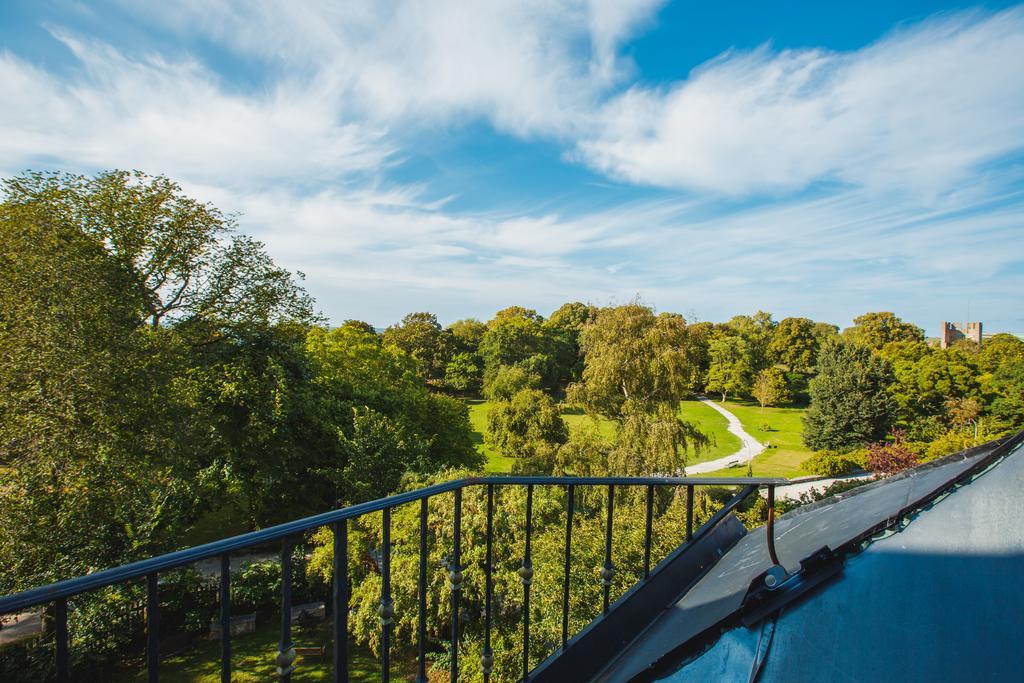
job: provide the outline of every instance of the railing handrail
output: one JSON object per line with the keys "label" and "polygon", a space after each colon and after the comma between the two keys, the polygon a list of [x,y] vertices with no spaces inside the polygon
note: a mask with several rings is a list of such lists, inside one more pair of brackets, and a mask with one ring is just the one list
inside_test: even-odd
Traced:
{"label": "railing handrail", "polygon": [[26,608],[188,565],[202,560],[225,555],[373,512],[389,509],[444,493],[479,485],[599,486],[605,485],[640,486],[777,486],[791,483],[785,478],[729,477],[679,477],[657,476],[631,477],[575,477],[497,475],[457,479],[318,514],[255,531],[145,559],[0,597],[0,615],[17,612]]}

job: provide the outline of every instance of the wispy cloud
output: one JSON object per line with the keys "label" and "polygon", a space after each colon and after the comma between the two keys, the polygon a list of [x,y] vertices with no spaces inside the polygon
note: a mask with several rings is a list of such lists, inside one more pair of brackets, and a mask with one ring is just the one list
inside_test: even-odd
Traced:
{"label": "wispy cloud", "polygon": [[895,32],[856,52],[833,52],[821,49],[776,50],[767,45],[752,52],[727,52],[697,69],[685,80],[660,88],[635,87],[612,99],[602,110],[599,129],[579,142],[575,157],[601,171],[629,181],[671,187],[708,189],[736,195],[791,191],[820,180],[834,180],[856,186],[883,189],[902,187],[929,196],[950,190],[984,163],[1024,148],[1024,21],[1024,11],[1018,8],[993,15],[970,13],[941,18]]}
{"label": "wispy cloud", "polygon": [[339,95],[319,78],[284,77],[262,92],[240,93],[227,86],[216,73],[192,58],[173,62],[155,53],[131,58],[111,46],[74,36],[63,28],[52,28],[52,35],[69,49],[79,65],[71,77],[59,77],[9,53],[0,53],[0,82],[5,83],[0,116],[0,155],[6,166],[47,165],[53,160],[79,167],[134,167],[152,169],[195,181],[213,180],[222,185],[250,184],[285,178],[335,177],[356,172],[377,172],[395,150],[384,138],[382,129],[339,117]]}
{"label": "wispy cloud", "polygon": [[568,135],[589,121],[599,97],[630,72],[630,63],[619,55],[620,45],[649,20],[664,0],[497,0],[485,3],[456,0],[357,0],[285,3],[266,0],[211,3],[199,0],[145,5],[123,3],[138,16],[189,35],[199,32],[240,53],[283,70],[317,74],[345,95],[351,113],[367,120],[389,124],[414,122],[448,126],[454,121],[484,117],[500,129],[519,135]]}

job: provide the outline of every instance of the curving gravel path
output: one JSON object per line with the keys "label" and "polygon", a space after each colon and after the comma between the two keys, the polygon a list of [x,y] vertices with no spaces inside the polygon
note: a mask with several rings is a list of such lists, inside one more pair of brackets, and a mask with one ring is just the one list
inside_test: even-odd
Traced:
{"label": "curving gravel path", "polygon": [[707,473],[728,467],[747,463],[760,453],[765,450],[765,446],[744,430],[740,421],[735,415],[712,400],[701,396],[699,400],[725,416],[728,422],[728,431],[737,436],[741,442],[741,446],[739,450],[730,455],[713,460],[692,465],[685,468],[685,475],[690,476]]}

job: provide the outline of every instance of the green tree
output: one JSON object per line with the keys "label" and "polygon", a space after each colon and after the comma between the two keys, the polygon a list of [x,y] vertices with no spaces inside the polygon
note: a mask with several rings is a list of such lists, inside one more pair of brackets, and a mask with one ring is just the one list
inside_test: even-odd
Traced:
{"label": "green tree", "polygon": [[813,371],[819,346],[819,341],[815,334],[813,321],[806,318],[791,318],[781,320],[774,332],[768,351],[770,360],[774,363],[784,365],[792,371],[808,374]]}
{"label": "green tree", "polygon": [[543,388],[553,391],[557,385],[551,338],[543,324],[543,318],[531,309],[515,306],[500,310],[488,324],[488,328],[480,342],[479,352],[484,361],[485,372],[484,381],[485,387],[503,366],[518,366],[540,376]]}
{"label": "green tree", "polygon": [[985,378],[985,390],[992,397],[987,408],[987,413],[995,423],[994,428],[1016,431],[1024,427],[1024,360],[1001,365],[994,373]]}
{"label": "green tree", "polygon": [[232,444],[224,424],[232,417],[215,411],[193,411],[193,388],[205,365],[219,362],[221,347],[252,336],[254,330],[314,320],[309,299],[288,272],[275,266],[256,241],[234,234],[234,223],[213,208],[183,195],[173,182],[136,173],[113,172],[91,177],[31,174],[5,181],[0,216],[0,321],[0,437],[6,466],[0,486],[0,545],[5,557],[22,558],[0,574],[0,587],[6,591],[130,560],[175,544],[175,535],[224,481],[225,449]]}
{"label": "green tree", "polygon": [[[424,449],[408,448],[403,451],[415,459],[400,461],[390,482],[407,470],[422,473],[434,471],[446,467],[477,466],[481,459],[473,446],[467,406],[460,400],[430,392],[418,375],[419,366],[409,355],[394,346],[378,344],[375,337],[351,328],[343,327],[328,331],[316,327],[309,332],[306,345],[314,366],[312,385],[323,403],[319,410],[326,425],[333,428],[339,440],[350,439],[353,411],[370,408],[395,423],[390,430],[408,444],[418,439],[427,445]],[[324,465],[325,469],[345,471],[349,463],[343,459],[347,450],[331,447],[333,462]],[[380,496],[390,491],[382,484],[377,490]]]}
{"label": "green tree", "polygon": [[596,308],[578,302],[562,304],[544,323],[544,327],[549,337],[553,365],[552,370],[555,392],[561,395],[569,384],[580,379],[584,365],[579,339],[582,330],[595,314]]}
{"label": "green tree", "polygon": [[675,407],[696,383],[696,367],[691,358],[686,331],[686,322],[681,317],[654,314],[649,307],[636,303],[599,309],[594,320],[582,329],[580,340],[585,360],[582,381],[572,387],[571,398],[591,413],[618,420],[624,413],[649,412],[661,405]]}
{"label": "green tree", "polygon": [[521,458],[534,458],[542,451],[552,451],[568,439],[568,429],[559,412],[557,404],[543,392],[535,389],[521,389],[508,400],[496,402],[490,409],[487,416],[487,426],[486,443],[508,457]]}
{"label": "green tree", "polygon": [[843,338],[873,350],[881,350],[887,343],[902,341],[919,342],[924,340],[924,332],[920,327],[903,321],[891,312],[873,312],[864,314],[854,319],[854,325],[843,330]]}
{"label": "green tree", "polygon": [[759,311],[752,316],[740,315],[734,317],[725,325],[734,331],[745,341],[752,371],[757,372],[771,365],[771,346],[777,326],[770,313],[763,311]]}
{"label": "green tree", "polygon": [[481,387],[482,381],[482,372],[481,361],[475,353],[461,352],[452,356],[445,369],[445,384],[450,388],[460,392],[478,391]]}
{"label": "green tree", "polygon": [[519,365],[501,366],[489,379],[484,385],[483,392],[485,398],[494,401],[509,401],[513,395],[524,389],[540,389],[541,379],[539,375]]}
{"label": "green tree", "polygon": [[810,383],[811,405],[804,419],[803,441],[812,450],[833,450],[842,451],[880,439],[886,435],[895,417],[897,406],[888,389],[893,380],[887,363],[875,355],[866,347],[836,340],[828,343],[819,352],[818,374]]}
{"label": "green tree", "polygon": [[382,335],[382,343],[393,345],[406,353],[419,363],[424,378],[430,381],[440,383],[444,378],[447,365],[453,354],[454,346],[454,339],[451,332],[442,328],[434,314],[425,312],[407,314],[399,324],[387,328]]}
{"label": "green tree", "polygon": [[481,341],[487,330],[487,325],[474,318],[466,318],[453,323],[448,326],[453,338],[456,353],[477,353]]}
{"label": "green tree", "polygon": [[984,371],[993,372],[1003,366],[1024,361],[1024,341],[1010,334],[1000,333],[985,341],[980,352],[979,364]]}
{"label": "green tree", "polygon": [[694,425],[681,419],[678,412],[679,401],[697,384],[697,365],[685,320],[680,316],[668,314],[655,315],[649,307],[634,303],[622,306],[599,309],[594,319],[583,328],[580,339],[585,361],[582,381],[570,387],[569,399],[583,406],[592,417],[599,416],[617,421],[617,438],[613,447],[603,450],[602,462],[587,464],[574,457],[582,451],[569,444],[559,454],[560,468],[581,472],[599,466],[609,473],[627,475],[682,472],[688,452],[697,452],[707,446],[707,439]]}
{"label": "green tree", "polygon": [[819,348],[826,342],[838,336],[839,332],[839,326],[830,323],[820,322],[815,322],[813,328],[814,334],[818,341]]}
{"label": "green tree", "polygon": [[154,328],[167,321],[214,324],[267,323],[282,320],[313,321],[311,298],[296,284],[293,275],[273,263],[259,242],[235,233],[236,222],[213,207],[184,195],[177,184],[161,176],[152,177],[139,172],[111,171],[89,178],[78,175],[30,173],[4,182],[5,202],[10,205],[43,207],[49,219],[59,221],[98,241],[122,267],[143,320]]}
{"label": "green tree", "polygon": [[767,406],[772,406],[787,402],[789,398],[788,388],[784,374],[777,368],[767,368],[758,373],[752,385],[751,394],[758,402],[762,410]]}
{"label": "green tree", "polygon": [[342,327],[349,327],[368,334],[376,336],[377,332],[374,326],[367,322],[355,319],[348,319],[343,322]]}
{"label": "green tree", "polygon": [[734,335],[719,335],[711,340],[709,347],[710,362],[706,384],[707,390],[720,393],[723,403],[729,394],[746,394],[750,389],[754,369],[748,345],[742,336]]}
{"label": "green tree", "polygon": [[902,419],[909,423],[919,418],[935,415],[943,415],[946,400],[980,397],[980,378],[974,355],[950,350],[941,350],[928,353],[915,362],[896,362],[895,367],[895,382],[891,390],[897,401]]}

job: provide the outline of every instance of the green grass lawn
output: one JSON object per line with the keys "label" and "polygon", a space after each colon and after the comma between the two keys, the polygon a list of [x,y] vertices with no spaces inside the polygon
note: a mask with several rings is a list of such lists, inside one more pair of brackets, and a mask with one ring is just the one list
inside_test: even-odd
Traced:
{"label": "green grass lawn", "polygon": [[[739,438],[727,431],[727,419],[712,408],[694,400],[682,402],[681,413],[684,418],[693,422],[712,439],[712,444],[707,451],[695,456],[691,453],[688,458],[688,464],[694,464],[726,456],[737,450],[740,446]],[[490,402],[479,399],[468,399],[471,423],[474,431],[472,437],[478,451],[486,457],[485,471],[489,473],[509,473],[512,469],[515,459],[501,455],[486,445],[484,439]],[[566,408],[561,414],[571,432],[585,428],[594,424],[594,420],[581,410]],[[606,439],[614,440],[616,427],[613,421],[601,419],[596,423],[600,434]]]}
{"label": "green grass lawn", "polygon": [[[232,681],[241,683],[276,680],[275,663],[279,634],[277,618],[267,618],[253,633],[232,637]],[[220,680],[220,640],[201,639],[184,653],[163,658],[159,669],[160,681],[172,683],[214,683]],[[323,657],[298,656],[294,679],[306,681],[326,681],[331,679],[332,638],[330,622],[314,627],[306,628],[292,627],[293,641],[299,646],[328,646]],[[380,681],[380,661],[367,650],[356,646],[350,641],[350,681]],[[414,663],[407,661],[396,661],[392,658],[392,676],[401,680],[411,680],[414,670]],[[119,683],[133,683],[147,680],[146,670],[142,667],[125,673],[115,679]]]}
{"label": "green grass lawn", "polygon": [[[802,419],[806,409],[791,407],[767,407],[762,410],[755,402],[733,400],[725,402],[724,407],[738,417],[747,432],[763,443],[774,446],[753,459],[752,466],[754,476],[779,477],[794,477],[809,474],[800,468],[801,463],[814,453],[802,443]],[[709,474],[717,476],[745,476],[747,465],[717,471]],[[770,432],[762,429],[763,424],[771,427]]]}
{"label": "green grass lawn", "polygon": [[681,402],[680,411],[683,418],[696,424],[700,430],[710,438],[712,442],[708,450],[696,456],[690,455],[687,460],[688,465],[704,462],[727,456],[738,450],[741,446],[740,439],[727,430],[728,422],[725,417],[712,408],[694,399]]}

